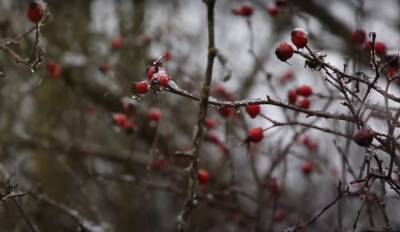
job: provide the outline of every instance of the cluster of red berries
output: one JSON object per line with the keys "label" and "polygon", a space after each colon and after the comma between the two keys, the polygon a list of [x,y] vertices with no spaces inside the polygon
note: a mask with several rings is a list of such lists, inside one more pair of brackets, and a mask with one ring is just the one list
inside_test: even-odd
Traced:
{"label": "cluster of red berries", "polygon": [[232,8],[232,13],[237,16],[248,17],[249,17],[253,14],[254,10],[254,9],[251,5],[246,3],[240,6],[233,9]]}
{"label": "cluster of red berries", "polygon": [[132,83],[131,89],[134,94],[144,94],[148,92],[150,88],[150,86],[154,86],[159,85],[157,86],[163,89],[169,87],[169,82],[171,79],[169,75],[167,73],[165,68],[160,65],[157,64],[150,67],[147,71],[147,80],[138,82]]}
{"label": "cluster of red berries", "polygon": [[36,0],[38,1],[31,1],[26,12],[26,15],[29,20],[33,23],[37,24],[38,23],[43,19],[45,12],[46,6],[43,1]]}
{"label": "cluster of red berries", "polygon": [[[123,113],[118,113],[113,116],[115,125],[117,125],[117,126],[125,129],[129,128],[133,128],[133,124],[132,122],[128,120],[128,118],[127,114]],[[155,123],[159,122],[159,121],[161,117],[161,112],[159,108],[153,107],[151,108],[150,108],[147,114],[147,119],[151,122],[155,122]],[[118,122],[119,119],[120,122],[119,124]],[[117,121],[114,119],[118,119]]]}
{"label": "cluster of red berries", "polygon": [[[289,104],[295,105],[297,102],[297,105],[301,108],[305,109],[309,109],[311,104],[309,98],[313,93],[313,91],[311,87],[307,85],[303,85],[295,89],[289,90],[288,95],[288,100]],[[298,95],[302,96],[302,97],[299,101],[298,99]]]}
{"label": "cluster of red berries", "polygon": [[[308,40],[308,35],[303,29],[297,28],[291,32],[291,42],[299,49],[301,49],[307,46]],[[275,50],[275,54],[279,60],[285,62],[293,56],[294,50],[292,46],[287,42],[280,42]]]}
{"label": "cluster of red berries", "polygon": [[[115,126],[128,132],[130,132],[135,128],[135,124],[133,123],[132,114],[134,110],[134,102],[127,98],[128,99],[122,99],[123,110],[124,111],[120,113],[116,113],[112,114],[112,121]],[[158,123],[161,118],[161,112],[159,108],[153,107],[151,108],[150,108],[147,114],[147,119],[148,121]]]}
{"label": "cluster of red berries", "polygon": [[[359,45],[367,49],[368,50],[372,50],[372,43],[368,41],[367,40],[367,36],[365,31],[361,29],[355,29],[352,33],[351,41],[355,44]],[[375,41],[374,48],[377,55],[382,56],[386,55],[387,49],[386,44],[380,41]]]}
{"label": "cluster of red berries", "polygon": [[123,113],[115,113],[113,114],[112,115],[112,120],[115,126],[116,126],[119,128],[126,130],[127,132],[131,132],[135,127],[135,126],[133,122],[129,117],[127,114]]}
{"label": "cluster of red berries", "polygon": [[[234,8],[232,9],[232,13],[237,16],[246,17],[250,17],[254,12],[254,8],[248,3],[246,3],[242,5]],[[270,15],[274,17],[275,16],[277,16],[286,3],[286,0],[276,0],[274,4],[270,4],[265,7],[266,12]]]}

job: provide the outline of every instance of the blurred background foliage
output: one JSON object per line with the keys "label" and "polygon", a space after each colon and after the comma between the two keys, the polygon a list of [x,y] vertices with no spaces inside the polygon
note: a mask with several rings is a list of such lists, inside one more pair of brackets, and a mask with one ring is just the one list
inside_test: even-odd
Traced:
{"label": "blurred background foliage", "polygon": [[[207,48],[206,13],[202,0],[71,0],[67,1],[47,0],[50,16],[42,28],[40,46],[44,52],[44,60],[38,72],[32,73],[0,52],[0,68],[7,76],[0,79],[0,162],[12,176],[11,182],[22,189],[32,189],[76,210],[83,216],[108,231],[175,231],[176,216],[184,203],[186,181],[184,169],[186,160],[174,157],[175,151],[190,147],[193,130],[197,115],[197,103],[169,93],[149,94],[140,100],[130,100],[130,83],[146,79],[146,69],[153,59],[161,56],[169,50],[173,59],[165,64],[169,74],[183,88],[198,94],[204,74]],[[232,14],[232,9],[244,1],[218,0],[216,7],[216,46],[227,58],[232,71],[232,79],[223,83],[224,69],[218,63],[214,73],[214,85],[222,85],[238,99],[264,96],[271,93],[262,69],[270,71],[273,84],[278,86],[279,99],[285,99],[290,86],[279,86],[279,78],[288,70],[295,71],[295,82],[312,84],[315,89],[323,88],[319,75],[303,68],[304,64],[300,59],[293,61],[290,66],[275,60],[273,49],[278,42],[289,38],[292,28],[301,26],[309,32],[313,47],[329,54],[328,61],[340,68],[350,60],[358,60],[353,65],[354,71],[368,67],[368,56],[360,57],[349,41],[354,27],[377,32],[378,39],[385,41],[393,54],[399,43],[399,1],[349,0],[289,0],[284,10],[276,17],[271,17],[264,8],[270,1],[250,1],[255,8],[252,20],[256,61],[249,55],[250,35],[246,21]],[[241,145],[248,127],[265,123],[240,114],[240,120],[226,120],[219,116],[217,109],[211,108],[208,114],[219,123],[218,133],[230,149],[231,161],[214,144],[203,142],[200,165],[209,170],[213,182],[206,188],[213,200],[199,205],[191,219],[189,231],[250,231],[253,225],[252,216],[258,205],[245,198],[236,199],[223,191],[230,183],[230,161],[234,163],[238,186],[249,194],[255,193],[255,186],[248,163],[245,146]],[[337,177],[332,176],[332,170],[341,171],[337,155],[333,154],[332,136],[321,136],[321,132],[309,132],[320,144],[316,157],[321,163],[317,175],[307,179],[299,174],[299,161],[289,162],[273,172],[279,178],[289,169],[282,197],[278,202],[267,204],[262,221],[267,225],[271,220],[276,203],[287,212],[287,220],[272,227],[273,231],[281,231],[288,226],[309,217],[336,194]],[[22,207],[40,231],[78,231],[79,223],[72,217],[44,202],[26,196],[20,199]],[[0,35],[2,40],[17,35],[31,26],[25,16],[28,0],[0,0]],[[10,202],[2,202],[0,209],[0,231],[29,231],[18,211]],[[254,149],[260,154],[258,167],[263,174],[269,165],[268,157],[282,144],[295,143],[287,135],[274,137]],[[125,112],[127,103],[132,101],[134,130],[131,134],[114,126],[111,119],[113,113]],[[331,217],[337,213],[333,209],[308,231],[348,231],[349,226],[343,227]],[[359,202],[343,199],[344,211],[343,225],[351,225]],[[398,202],[389,200],[388,209],[393,228],[400,228]],[[162,118],[158,126],[148,122],[146,115],[151,106],[161,108]],[[59,79],[51,78],[45,66],[51,61],[61,64],[63,72]],[[18,52],[28,54],[33,40],[30,36],[14,47]],[[284,115],[278,107],[263,107],[264,113],[280,119]],[[124,39],[123,49],[111,49],[112,40],[120,36]],[[352,147],[349,157],[357,168],[361,159],[355,155],[359,148]],[[376,205],[368,206],[377,223],[382,224]],[[162,170],[151,168],[155,160],[165,160]],[[308,153],[301,145],[296,145],[295,153]],[[360,218],[360,225],[368,225],[368,219]],[[313,104],[317,108],[324,104],[314,99]],[[6,185],[3,178],[0,187],[4,193]],[[340,111],[339,103],[330,108]],[[341,128],[322,121],[323,125]],[[292,132],[280,131],[281,135]]]}

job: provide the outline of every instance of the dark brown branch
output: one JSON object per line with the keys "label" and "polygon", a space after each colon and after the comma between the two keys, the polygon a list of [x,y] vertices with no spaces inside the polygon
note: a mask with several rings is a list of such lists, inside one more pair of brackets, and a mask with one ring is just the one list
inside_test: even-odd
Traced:
{"label": "dark brown branch", "polygon": [[[341,114],[336,114],[328,113],[320,111],[316,111],[304,109],[294,105],[290,105],[273,99],[268,96],[266,99],[252,99],[233,101],[219,101],[213,98],[209,98],[208,103],[211,105],[222,107],[238,107],[245,106],[251,104],[269,105],[273,105],[292,110],[298,112],[303,113],[310,117],[311,116],[319,117],[321,118],[338,120],[342,121],[346,121],[355,123],[357,121],[352,117]],[[172,93],[183,96],[189,98],[193,100],[199,101],[199,97],[196,96],[186,91],[170,85],[170,87],[166,90]]]}
{"label": "dark brown branch", "polygon": [[216,51],[214,39],[214,14],[215,0],[208,0],[206,3],[207,7],[208,25],[208,58],[206,71],[205,78],[201,91],[201,96],[199,104],[199,112],[197,124],[195,130],[192,146],[192,152],[193,159],[191,159],[191,165],[189,171],[189,183],[188,196],[185,203],[184,207],[180,213],[177,218],[178,225],[177,226],[177,231],[181,232],[185,231],[185,225],[190,214],[197,204],[197,192],[198,184],[197,175],[199,167],[199,162],[200,148],[203,132],[203,127],[207,112],[209,102],[208,100],[210,92],[210,87],[212,79],[212,76],[214,61],[216,55]]}

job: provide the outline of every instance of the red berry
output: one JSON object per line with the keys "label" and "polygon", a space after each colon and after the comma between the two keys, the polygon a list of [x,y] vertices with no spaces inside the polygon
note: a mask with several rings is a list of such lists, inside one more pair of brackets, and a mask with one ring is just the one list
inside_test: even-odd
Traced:
{"label": "red berry", "polygon": [[307,85],[303,85],[297,88],[297,94],[302,95],[300,96],[308,97],[312,95],[313,93],[313,91],[311,87]]}
{"label": "red berry", "polygon": [[151,43],[155,38],[154,38],[150,35],[143,35],[141,39],[141,41],[143,45],[147,45]]}
{"label": "red berry", "polygon": [[[375,43],[375,51],[376,55],[382,56],[386,54],[387,49],[385,44],[383,42],[377,41]],[[370,42],[367,43],[367,47],[370,51],[372,48],[372,43]]]}
{"label": "red berry", "polygon": [[284,85],[293,80],[294,78],[294,72],[291,70],[289,70],[285,72],[280,79],[280,84]]}
{"label": "red berry", "polygon": [[156,68],[155,66],[151,66],[147,71],[147,78],[148,80],[152,80],[153,76],[156,72]]}
{"label": "red berry", "polygon": [[357,29],[352,32],[352,42],[356,44],[363,44],[366,40],[367,37],[365,31],[360,29]]}
{"label": "red berry", "polygon": [[143,81],[139,82],[136,82],[132,84],[132,90],[134,93],[143,94],[147,93],[149,89],[149,85],[147,81]]}
{"label": "red berry", "polygon": [[151,108],[148,113],[147,118],[148,120],[158,122],[160,120],[161,116],[161,112],[159,108]]}
{"label": "red berry", "polygon": [[167,74],[163,73],[159,75],[158,78],[160,86],[163,86],[161,87],[167,88],[169,85],[170,78]]}
{"label": "red berry", "polygon": [[267,182],[267,187],[269,191],[270,191],[272,196],[276,198],[280,196],[281,190],[281,189],[278,183],[276,178],[272,177],[273,178],[269,178]]}
{"label": "red berry", "polygon": [[95,116],[97,112],[97,110],[94,106],[90,106],[85,109],[85,113],[89,116]]}
{"label": "red berry", "polygon": [[318,143],[317,143],[310,138],[309,136],[306,136],[304,137],[302,142],[304,146],[306,146],[307,150],[311,152],[315,152],[318,148]]}
{"label": "red berry", "polygon": [[209,172],[204,169],[200,169],[199,168],[197,177],[199,182],[199,183],[204,185],[208,183],[210,178],[208,173]]}
{"label": "red berry", "polygon": [[274,221],[279,222],[283,221],[286,217],[286,213],[282,210],[281,209],[278,209],[274,212],[273,219],[274,217]]}
{"label": "red berry", "polygon": [[379,41],[375,43],[375,50],[377,55],[384,55],[386,54],[386,50],[387,50],[386,46],[383,42],[379,42]]}
{"label": "red berry", "polygon": [[398,77],[399,75],[398,71],[398,67],[391,67],[388,72],[388,77],[389,75],[390,79],[394,79]]}
{"label": "red berry", "polygon": [[166,163],[165,159],[161,158],[156,158],[158,159],[154,159],[151,163],[150,165],[151,169],[156,170],[160,170],[164,168],[166,164]]}
{"label": "red berry", "polygon": [[205,118],[205,127],[208,129],[212,129],[217,127],[217,122],[215,120],[207,118],[206,120]]}
{"label": "red berry", "polygon": [[132,132],[135,126],[129,119],[123,126],[120,127],[124,129],[128,132]]}
{"label": "red berry", "polygon": [[206,138],[205,139],[210,142],[217,145],[221,144],[221,141],[218,135],[215,133],[211,131],[210,131],[206,134]]}
{"label": "red berry", "polygon": [[312,161],[308,162],[305,162],[307,163],[303,164],[302,170],[305,175],[309,175],[310,174],[314,171],[315,166],[314,162],[310,162]]}
{"label": "red berry", "polygon": [[273,5],[269,5],[266,7],[266,11],[271,15],[269,16],[273,16],[273,17],[279,14],[279,10],[280,11],[278,6],[275,4],[271,4]]}
{"label": "red berry", "polygon": [[62,74],[62,68],[60,64],[50,61],[49,63],[48,61],[47,68],[48,74],[54,79],[59,79]]}
{"label": "red berry", "polygon": [[263,133],[263,129],[261,127],[257,127],[252,129],[251,129],[248,134],[248,140],[252,142],[257,143],[261,141],[264,137]]}
{"label": "red berry", "polygon": [[112,39],[111,44],[111,48],[114,49],[121,49],[124,45],[124,40],[122,36],[117,36],[119,37],[114,37],[116,38]]}
{"label": "red berry", "polygon": [[251,118],[254,118],[260,113],[261,109],[260,105],[256,104],[248,104],[250,105],[246,105],[245,109],[248,114]]}
{"label": "red berry", "polygon": [[229,101],[234,99],[233,94],[228,91],[220,84],[216,84],[213,89],[213,93],[217,98],[221,98]]}
{"label": "red berry", "polygon": [[114,124],[118,126],[119,127],[124,127],[124,126],[128,121],[128,119],[127,115],[126,115],[122,113],[116,113],[112,115],[112,117]]}
{"label": "red berry", "polygon": [[293,49],[290,45],[289,43],[285,42],[281,42],[277,47],[275,51],[275,53],[278,59],[284,62],[286,61],[293,56]]}
{"label": "red berry", "polygon": [[166,51],[164,54],[165,61],[170,61],[172,58],[172,53],[170,51]]}
{"label": "red berry", "polygon": [[219,109],[219,111],[220,115],[226,118],[232,117],[234,115],[235,111],[235,109],[231,107],[223,107]]}
{"label": "red berry", "polygon": [[104,74],[107,74],[111,69],[111,67],[106,63],[100,63],[98,67],[100,71]]}
{"label": "red berry", "polygon": [[301,99],[299,103],[299,107],[305,109],[309,109],[311,103],[309,99],[308,98],[304,98],[302,99]]}
{"label": "red berry", "polygon": [[248,5],[244,5],[238,8],[233,9],[232,11],[235,15],[239,16],[248,17],[252,15],[254,10],[253,7],[252,7]]}
{"label": "red berry", "polygon": [[297,91],[294,89],[293,89],[289,91],[288,94],[288,100],[289,104],[295,104],[297,100]]}
{"label": "red berry", "polygon": [[306,47],[308,40],[308,36],[306,32],[302,29],[296,28],[291,33],[291,40],[294,45],[298,48],[302,48]]}
{"label": "red berry", "polygon": [[27,18],[33,23],[37,23],[41,21],[44,15],[45,11],[45,6],[43,2],[36,1],[32,1],[29,5],[29,6],[26,12]]}
{"label": "red berry", "polygon": [[357,132],[354,137],[355,142],[360,146],[365,147],[369,147],[372,142],[374,138],[374,132],[369,128],[363,127],[365,128],[362,128],[358,131]]}

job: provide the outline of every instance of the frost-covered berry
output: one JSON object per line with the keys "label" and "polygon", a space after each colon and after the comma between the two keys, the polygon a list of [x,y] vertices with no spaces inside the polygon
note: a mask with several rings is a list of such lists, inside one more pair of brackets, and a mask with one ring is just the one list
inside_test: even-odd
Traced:
{"label": "frost-covered berry", "polygon": [[132,84],[132,92],[134,93],[143,94],[147,93],[149,89],[149,85],[147,81],[143,81],[139,82],[136,82]]}
{"label": "frost-covered berry", "polygon": [[294,45],[298,48],[302,48],[306,47],[306,46],[308,42],[308,36],[306,32],[303,29],[297,28],[291,32],[291,40]]}

